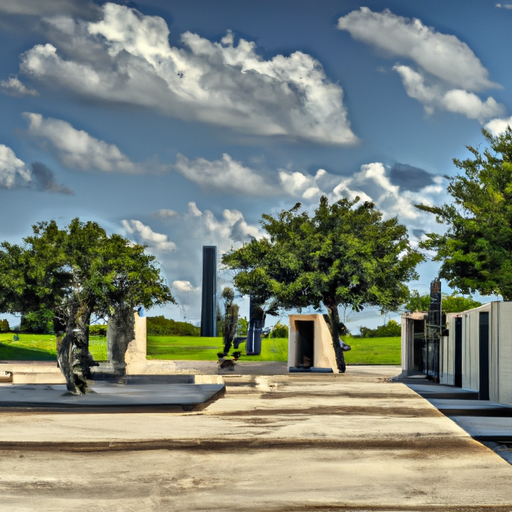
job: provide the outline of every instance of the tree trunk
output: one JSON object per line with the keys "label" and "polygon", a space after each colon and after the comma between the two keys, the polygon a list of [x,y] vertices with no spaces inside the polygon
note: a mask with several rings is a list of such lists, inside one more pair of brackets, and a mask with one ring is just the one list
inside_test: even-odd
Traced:
{"label": "tree trunk", "polygon": [[126,372],[126,364],[125,357],[128,345],[135,337],[135,321],[133,308],[125,305],[118,307],[108,321],[107,332],[107,352],[108,360],[112,365],[115,376],[124,376]]}
{"label": "tree trunk", "polygon": [[66,380],[66,384],[67,388],[71,393],[79,395],[92,392],[91,391],[86,380],[91,377],[90,367],[97,365],[89,351],[88,340],[90,319],[92,312],[92,308],[81,304],[77,301],[73,301],[69,307],[67,320],[65,334],[58,352],[58,358],[59,366]]}
{"label": "tree trunk", "polygon": [[337,304],[328,304],[324,303],[328,311],[328,324],[331,334],[331,338],[336,359],[338,369],[341,373],[345,373],[346,369],[346,364],[344,358],[344,353],[340,344],[340,321],[338,309]]}

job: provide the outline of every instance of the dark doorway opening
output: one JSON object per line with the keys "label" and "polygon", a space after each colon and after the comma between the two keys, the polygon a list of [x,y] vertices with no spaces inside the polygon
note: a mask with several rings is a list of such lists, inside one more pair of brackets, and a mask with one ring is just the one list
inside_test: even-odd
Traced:
{"label": "dark doorway opening", "polygon": [[314,363],[314,322],[305,320],[296,322],[297,333],[296,356],[295,366],[298,368],[311,368]]}
{"label": "dark doorway opening", "polygon": [[480,380],[479,389],[479,400],[489,400],[489,312],[480,312],[479,315],[479,382]]}

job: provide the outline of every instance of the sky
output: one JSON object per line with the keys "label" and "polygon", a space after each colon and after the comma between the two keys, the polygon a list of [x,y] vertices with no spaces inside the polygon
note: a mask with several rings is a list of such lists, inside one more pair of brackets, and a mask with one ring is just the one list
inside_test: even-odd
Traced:
{"label": "sky", "polygon": [[[344,197],[373,201],[386,218],[396,216],[407,226],[413,247],[425,233],[442,231],[432,215],[415,209],[417,203],[434,205],[448,202],[446,177],[459,173],[451,159],[470,157],[466,146],[485,147],[482,127],[497,135],[512,121],[512,69],[509,51],[512,47],[512,4],[483,0],[321,0],[186,0],[150,0],[109,2],[81,0],[0,0],[0,239],[19,244],[37,222],[55,219],[62,228],[77,216],[83,222],[91,220],[140,244],[153,254],[179,305],[150,310],[149,314],[199,323],[203,245],[217,245],[219,256],[261,234],[261,214],[275,214],[299,202],[311,213],[325,194],[332,203]],[[417,268],[421,277],[409,286],[426,294],[440,267],[429,258]],[[374,309],[346,317],[350,329],[379,325],[385,320]],[[231,284],[232,273],[219,266],[218,288]],[[247,315],[247,298],[238,297],[242,315]]]}

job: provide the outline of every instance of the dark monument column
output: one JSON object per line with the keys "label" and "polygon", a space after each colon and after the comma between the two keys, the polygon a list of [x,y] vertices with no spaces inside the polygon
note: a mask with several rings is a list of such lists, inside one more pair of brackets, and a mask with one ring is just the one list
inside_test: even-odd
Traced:
{"label": "dark monument column", "polygon": [[216,281],[217,273],[217,246],[203,246],[203,265],[202,288],[201,328],[201,337],[216,337],[216,289],[217,285]]}

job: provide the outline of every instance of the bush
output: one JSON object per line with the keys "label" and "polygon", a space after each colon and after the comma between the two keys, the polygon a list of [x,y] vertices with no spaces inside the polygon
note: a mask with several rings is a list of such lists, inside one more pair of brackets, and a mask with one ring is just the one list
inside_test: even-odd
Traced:
{"label": "bush", "polygon": [[394,337],[401,336],[401,325],[394,320],[390,320],[386,325],[380,326],[375,329],[372,329],[364,327],[360,327],[360,336],[363,338],[386,337]]}
{"label": "bush", "polygon": [[187,322],[175,321],[171,319],[167,319],[163,316],[158,316],[154,317],[147,317],[147,331],[148,335],[159,336],[200,336],[200,328],[193,325]]}
{"label": "bush", "polygon": [[10,331],[10,327],[7,319],[3,319],[1,320],[0,321],[0,332],[8,332]]}
{"label": "bush", "polygon": [[106,336],[107,334],[107,325],[98,325],[94,324],[89,326],[89,334],[92,336]]}
{"label": "bush", "polygon": [[278,321],[277,323],[272,330],[270,334],[271,339],[272,338],[288,338],[289,330],[288,326],[283,324],[282,324]]}

